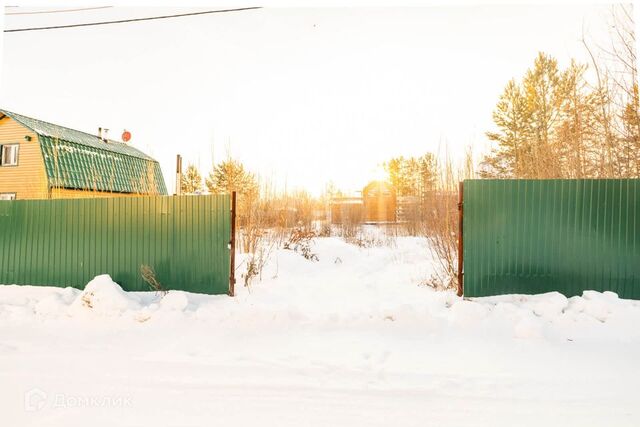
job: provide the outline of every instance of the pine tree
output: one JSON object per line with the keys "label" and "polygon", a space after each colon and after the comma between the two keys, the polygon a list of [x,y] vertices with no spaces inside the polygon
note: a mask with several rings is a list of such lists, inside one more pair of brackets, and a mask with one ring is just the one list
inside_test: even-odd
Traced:
{"label": "pine tree", "polygon": [[492,116],[497,130],[485,134],[496,145],[482,161],[480,177],[517,178],[615,178],[638,177],[640,173],[640,97],[638,92],[635,43],[632,14],[626,5],[614,9],[615,34],[612,38],[612,52],[607,52],[608,60],[604,62],[591,50],[587,41],[582,41],[590,57],[595,80],[589,84],[585,77],[586,66],[572,61],[567,70],[561,71],[555,59],[543,53],[537,55],[532,68],[528,70],[521,81],[511,80],[500,97]]}
{"label": "pine tree", "polygon": [[512,79],[505,88],[493,113],[493,119],[498,131],[486,133],[487,137],[498,145],[482,161],[480,177],[509,178],[552,178],[585,176],[593,174],[594,140],[594,130],[596,126],[597,96],[587,90],[584,74],[586,67],[573,62],[567,70],[560,71],[555,58],[540,52],[534,62],[533,67],[526,72],[521,84]]}
{"label": "pine tree", "polygon": [[403,196],[410,192],[410,184],[406,172],[406,159],[401,156],[399,157],[393,158],[387,162],[383,163],[383,168],[387,173],[389,182],[395,190],[398,196]]}
{"label": "pine tree", "polygon": [[193,194],[202,191],[202,179],[200,174],[197,168],[193,165],[189,165],[185,172],[182,176],[181,183],[181,192],[185,194]]}
{"label": "pine tree", "polygon": [[244,166],[239,161],[229,158],[214,167],[205,180],[205,183],[209,191],[214,194],[228,194],[235,191],[237,194],[237,207],[238,217],[240,224],[246,225],[254,222],[259,214],[258,203],[259,205],[259,188],[257,180],[253,174],[245,170]]}
{"label": "pine tree", "polygon": [[597,176],[597,137],[595,133],[597,126],[596,120],[597,102],[597,94],[589,90],[584,76],[586,65],[579,64],[572,60],[570,66],[562,73],[561,84],[563,95],[563,100],[560,111],[560,117],[555,136],[556,140],[555,144],[561,171],[560,176],[570,178],[581,178]]}
{"label": "pine tree", "polygon": [[254,193],[258,191],[258,185],[254,175],[244,169],[242,163],[233,159],[229,159],[219,164],[214,167],[205,180],[206,185],[209,191],[214,194],[219,194],[230,193],[234,191],[242,195],[246,195]]}
{"label": "pine tree", "polygon": [[555,59],[550,56],[540,52],[534,62],[533,68],[527,71],[523,80],[523,87],[528,109],[531,119],[532,141],[531,145],[533,162],[526,165],[527,175],[536,178],[553,178],[562,176],[553,137],[554,129],[560,114],[560,107],[563,101],[563,89],[561,83],[561,76]]}
{"label": "pine tree", "polygon": [[418,160],[418,166],[419,182],[418,186],[421,197],[426,193],[434,192],[438,176],[438,165],[435,157],[432,153],[428,153],[416,159]]}
{"label": "pine tree", "polygon": [[629,177],[636,177],[640,176],[640,98],[638,84],[634,83],[631,98],[626,104],[622,113],[622,120],[624,128],[622,138],[622,157],[624,158],[625,168],[624,176]]}
{"label": "pine tree", "polygon": [[531,144],[532,126],[531,127],[532,118],[523,90],[512,78],[506,86],[493,113],[493,120],[498,128],[498,132],[486,132],[488,139],[497,143],[497,146],[490,155],[486,156],[481,167],[480,176],[490,178],[505,178],[524,177],[529,175],[530,164],[533,160]]}
{"label": "pine tree", "polygon": [[382,165],[387,172],[389,181],[396,191],[397,196],[419,196],[428,191],[433,190],[437,176],[437,167],[435,157],[432,153],[428,153],[422,156],[406,158],[401,156],[390,160]]}

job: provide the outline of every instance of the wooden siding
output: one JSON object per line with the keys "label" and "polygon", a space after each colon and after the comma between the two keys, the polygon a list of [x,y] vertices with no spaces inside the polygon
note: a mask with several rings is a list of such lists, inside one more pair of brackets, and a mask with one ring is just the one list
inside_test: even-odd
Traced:
{"label": "wooden siding", "polygon": [[84,198],[94,198],[117,197],[129,197],[140,196],[139,194],[129,193],[123,193],[103,192],[88,190],[69,189],[61,188],[52,188],[51,191],[51,199],[61,199]]}
{"label": "wooden siding", "polygon": [[[37,199],[48,198],[48,183],[44,166],[44,162],[37,135],[30,130],[9,117],[4,117],[0,122],[0,144],[19,144],[18,161],[18,166],[0,166],[0,193],[16,193],[16,199]],[[25,136],[31,137],[31,141],[25,140]]]}
{"label": "wooden siding", "polygon": [[362,198],[352,198],[345,197],[341,198],[335,198],[330,201],[330,218],[332,224],[340,224],[351,225],[362,224],[364,217],[364,207]]}

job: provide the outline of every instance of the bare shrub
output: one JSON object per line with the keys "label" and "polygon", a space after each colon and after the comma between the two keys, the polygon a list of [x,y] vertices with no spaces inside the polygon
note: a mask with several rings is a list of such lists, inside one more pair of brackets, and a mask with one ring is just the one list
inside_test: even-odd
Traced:
{"label": "bare shrub", "polygon": [[305,227],[300,226],[293,229],[288,239],[283,246],[284,249],[291,250],[298,252],[306,259],[313,261],[319,261],[318,255],[313,252],[311,247],[314,242],[314,238],[317,237],[315,232]]}
{"label": "bare shrub", "polygon": [[378,237],[364,232],[361,230],[353,236],[347,237],[345,239],[346,242],[352,244],[361,248],[365,248],[380,247],[384,245],[384,241]]}
{"label": "bare shrub", "polygon": [[293,250],[300,253],[307,259],[317,262],[318,256],[312,250],[313,239],[317,235],[313,231],[314,213],[321,204],[304,191],[297,191],[291,194],[277,194],[270,182],[266,181],[262,186],[256,186],[257,190],[249,197],[245,197],[243,203],[238,205],[238,215],[242,218],[239,229],[238,250],[247,255],[244,262],[244,271],[241,275],[245,286],[249,287],[254,279],[262,280],[262,272],[274,249],[280,247]]}
{"label": "bare shrub", "polygon": [[331,225],[329,222],[325,221],[326,222],[323,222],[319,225],[317,235],[318,233],[318,237],[331,237],[331,229],[332,231]]}
{"label": "bare shrub", "polygon": [[345,218],[341,224],[339,224],[337,231],[339,236],[346,241],[356,238],[357,235],[361,233],[362,229],[362,225],[360,221],[352,221],[348,218]]}
{"label": "bare shrub", "polygon": [[241,276],[245,287],[249,287],[254,279],[262,280],[262,272],[269,259],[272,252],[277,243],[278,238],[276,234],[266,227],[267,217],[271,204],[271,200],[267,199],[255,200],[244,205],[251,210],[245,216],[247,220],[240,230],[240,240],[241,250],[247,254],[245,270]]}
{"label": "bare shrub", "polygon": [[346,242],[365,249],[376,247],[396,247],[397,228],[393,225],[374,225],[368,226],[370,230],[375,230],[375,232],[368,231],[367,227],[360,224],[348,224],[342,224],[340,231],[340,237]]}
{"label": "bare shrub", "polygon": [[257,223],[253,223],[243,227],[239,229],[239,238],[240,252],[245,253],[255,253],[259,247],[267,231]]}
{"label": "bare shrub", "polygon": [[434,271],[425,284],[439,290],[454,290],[458,288],[458,240],[459,236],[458,223],[458,180],[473,177],[474,173],[472,153],[469,148],[465,156],[464,165],[456,171],[449,157],[445,157],[444,163],[437,163],[439,175],[435,190],[427,195],[427,204],[430,208],[425,223],[425,234],[429,242],[429,250],[436,262]]}
{"label": "bare shrub", "polygon": [[452,290],[457,288],[457,238],[458,238],[456,217],[457,211],[457,202],[455,198],[455,194],[443,194],[434,199],[434,204],[430,213],[431,215],[427,228],[426,233],[429,243],[428,247],[435,261],[435,267],[431,277],[427,280],[426,284],[438,290]]}
{"label": "bare shrub", "polygon": [[270,257],[272,251],[275,245],[275,241],[269,238],[265,239],[262,239],[256,243],[254,252],[249,254],[245,261],[246,265],[245,272],[241,274],[245,288],[250,286],[252,282],[256,277],[260,282],[262,279],[262,273],[264,268]]}

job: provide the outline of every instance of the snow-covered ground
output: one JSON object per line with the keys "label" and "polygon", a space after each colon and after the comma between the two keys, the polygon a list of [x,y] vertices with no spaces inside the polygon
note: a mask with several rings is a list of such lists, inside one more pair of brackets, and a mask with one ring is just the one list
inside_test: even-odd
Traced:
{"label": "snow-covered ground", "polygon": [[153,293],[124,293],[106,277],[97,278],[82,292],[68,288],[0,286],[0,426],[206,426],[217,425],[304,426],[352,425],[373,426],[640,426],[640,302],[618,299],[614,294],[587,292],[581,297],[566,298],[556,293],[537,296],[507,296],[467,300],[418,285],[430,275],[432,266],[424,239],[403,237],[392,247],[357,248],[336,238],[319,238],[313,248],[320,260],[314,263],[289,250],[275,251],[261,281],[247,290],[240,285],[237,298],[171,292],[163,298]]}

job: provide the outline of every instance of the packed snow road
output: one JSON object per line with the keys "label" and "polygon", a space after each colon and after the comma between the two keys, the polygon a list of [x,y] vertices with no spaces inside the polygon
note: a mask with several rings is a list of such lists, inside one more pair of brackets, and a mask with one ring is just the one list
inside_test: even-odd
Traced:
{"label": "packed snow road", "polygon": [[318,239],[313,249],[320,259],[312,262],[289,250],[275,251],[263,274],[263,280],[240,290],[237,298],[171,292],[164,297],[151,293],[124,293],[106,276],[96,278],[84,291],[41,287],[0,286],[0,426],[208,426],[212,425],[311,426],[341,425],[532,426],[640,426],[640,398],[636,390],[640,380],[640,303],[616,298],[615,294],[590,292],[568,299],[558,294],[492,297],[469,301],[419,285],[430,275],[432,265],[424,239],[399,237],[394,245],[362,249],[333,238]]}

